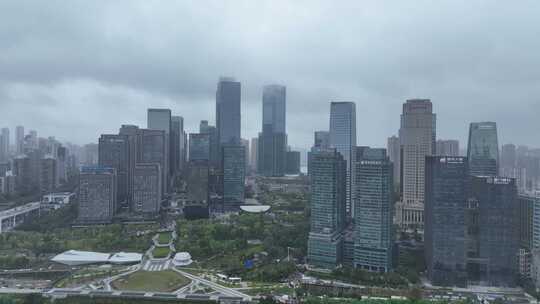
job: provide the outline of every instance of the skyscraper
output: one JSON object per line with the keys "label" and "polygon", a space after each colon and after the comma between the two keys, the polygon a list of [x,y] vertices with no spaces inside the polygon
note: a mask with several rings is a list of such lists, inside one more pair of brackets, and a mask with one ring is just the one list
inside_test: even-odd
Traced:
{"label": "skyscraper", "polygon": [[171,174],[172,174],[182,169],[185,161],[184,156],[184,149],[185,151],[184,142],[184,124],[183,117],[179,116],[171,116],[171,136],[170,141],[171,147],[170,151],[171,155],[170,160],[171,158]]}
{"label": "skyscraper", "polygon": [[268,126],[266,126],[262,133],[259,133],[258,146],[258,161],[257,172],[265,176],[283,176],[285,172],[286,162],[286,153],[287,139],[285,133],[275,133],[270,131]]}
{"label": "skyscraper", "polygon": [[161,166],[157,163],[136,163],[133,174],[133,194],[132,211],[143,214],[153,216],[159,212],[161,207],[162,189],[162,185],[161,181],[162,177]]}
{"label": "skyscraper", "polygon": [[399,135],[401,150],[401,171],[400,184],[402,192],[402,201],[396,205],[396,214],[397,222],[403,227],[415,227],[422,228],[424,221],[424,192],[425,158],[435,153],[436,146],[435,142],[436,138],[436,116],[433,112],[432,107],[432,102],[428,99],[412,99],[403,104],[403,113],[401,116],[401,127],[399,131]]}
{"label": "skyscraper", "polygon": [[298,151],[287,151],[287,158],[286,173],[289,174],[300,174],[300,152]]}
{"label": "skyscraper", "polygon": [[24,126],[17,126],[16,129],[16,139],[15,137],[16,143],[16,151],[17,155],[20,154],[24,153],[23,147],[24,145]]}
{"label": "skyscraper", "polygon": [[278,85],[269,85],[264,87],[263,92],[263,116],[262,131],[259,135],[258,146],[259,155],[257,172],[266,176],[283,176],[285,172],[286,162],[286,149],[287,145],[286,126],[286,87]]}
{"label": "skyscraper", "polygon": [[459,156],[459,141],[457,140],[437,140],[436,145],[436,155],[445,156]]}
{"label": "skyscraper", "polygon": [[209,138],[210,146],[210,164],[209,162],[210,167],[218,168],[220,160],[219,157],[219,144],[217,136],[217,131],[215,126],[209,125],[207,120],[202,120],[200,123],[199,133],[204,134],[208,134]]}
{"label": "skyscraper", "polygon": [[116,210],[116,176],[114,168],[92,167],[81,167],[79,190],[79,203],[78,222],[83,223],[107,223],[111,222]]}
{"label": "skyscraper", "polygon": [[324,149],[328,149],[330,146],[330,132],[328,131],[315,131],[314,134],[314,147]]}
{"label": "skyscraper", "polygon": [[394,186],[395,190],[399,190],[400,178],[400,142],[398,137],[396,136],[392,136],[387,139],[387,150],[389,158],[389,159],[393,164],[393,172]]}
{"label": "skyscraper", "polygon": [[223,182],[223,202],[225,208],[238,206],[244,202],[245,164],[245,150],[242,145],[234,144],[222,144]]}
{"label": "skyscraper", "polygon": [[258,157],[258,139],[259,138],[255,137],[251,139],[250,159],[250,168],[252,171],[256,171],[257,167]]}
{"label": "skyscraper", "polygon": [[57,164],[57,160],[51,155],[47,155],[41,159],[40,162],[39,175],[40,173],[39,180],[40,190],[42,194],[47,194],[55,190],[58,185],[57,170],[56,168]]}
{"label": "skyscraper", "polygon": [[311,164],[312,156],[314,152],[328,150],[330,147],[330,133],[327,131],[315,131],[314,134],[314,144],[308,152],[307,154],[308,176],[310,176],[311,168],[310,170]]}
{"label": "skyscraper", "polygon": [[190,204],[194,205],[198,205],[204,208],[208,208],[209,194],[209,173],[208,160],[198,159],[190,160],[189,165],[189,170],[187,176],[187,200]]}
{"label": "skyscraper", "polygon": [[131,209],[133,212],[133,195],[134,183],[133,185],[134,178],[134,174],[135,166],[138,160],[138,152],[139,132],[139,128],[134,125],[122,125],[119,131],[119,135],[126,137],[128,142],[128,149],[127,172],[127,185],[126,190],[128,202]]}
{"label": "skyscraper", "polygon": [[354,217],[354,207],[352,204],[353,171],[352,164],[352,151],[356,144],[356,108],[354,102],[331,102],[330,113],[329,141],[331,148],[335,148],[343,157],[346,164],[346,215]]}
{"label": "skyscraper", "polygon": [[286,87],[281,85],[266,85],[263,89],[263,130],[265,125],[272,125],[272,132],[279,133],[286,133]]}
{"label": "skyscraper", "polygon": [[518,223],[519,217],[518,211],[517,190],[514,179],[497,177],[480,177],[472,176],[471,200],[478,205],[478,254],[471,256],[470,264],[476,262],[477,273],[471,274],[472,279],[487,283],[492,286],[515,286],[517,273],[517,255],[519,247],[519,227]]}
{"label": "skyscraper", "polygon": [[129,178],[128,174],[129,168],[129,143],[127,135],[104,134],[99,138],[98,149],[98,162],[99,166],[109,168],[114,168],[117,176],[117,203],[127,203],[128,197],[128,192]]}
{"label": "skyscraper", "polygon": [[160,165],[160,171],[162,175],[162,196],[168,191],[169,183],[169,169],[168,171],[169,163],[169,142],[164,130],[159,130],[139,129],[138,134],[138,147],[137,145],[138,158],[137,163],[156,163]]}
{"label": "skyscraper", "polygon": [[340,264],[342,256],[342,233],[345,227],[346,213],[346,163],[341,154],[335,151],[321,151],[312,153],[311,172],[311,193],[310,204],[311,206],[310,231],[308,239],[308,263],[318,267],[333,268]]}
{"label": "skyscraper", "polygon": [[513,144],[506,144],[502,145],[501,152],[501,161],[500,172],[502,176],[509,177],[517,177],[515,171],[517,163],[517,155],[516,146]]}
{"label": "skyscraper", "polygon": [[428,277],[433,284],[440,285],[466,285],[467,280],[466,241],[466,210],[468,206],[468,162],[466,158],[462,157],[436,156],[428,156],[426,160],[425,191],[425,212],[426,216],[425,227],[425,254],[428,273]]}
{"label": "skyscraper", "polygon": [[[171,109],[154,109],[150,108],[152,109],[148,109],[147,118],[147,128],[150,130],[161,130],[165,132],[165,137],[166,137],[168,153],[167,154],[168,158],[166,168],[162,164],[162,169],[166,174],[171,175],[176,171],[177,161],[179,161],[179,158],[175,156],[175,152],[179,152],[179,144],[173,136],[179,135],[171,133],[172,122]],[[177,147],[174,147],[176,143]],[[168,184],[165,186],[168,187]]]}
{"label": "skyscraper", "polygon": [[221,77],[218,83],[216,94],[216,121],[217,135],[219,144],[227,144],[232,143],[239,144],[241,136],[241,84],[230,77]]}
{"label": "skyscraper", "polygon": [[9,160],[10,133],[8,128],[3,128],[1,129],[0,138],[0,162],[5,162]]}
{"label": "skyscraper", "polygon": [[356,183],[355,192],[355,229],[354,262],[355,267],[378,272],[388,272],[393,268],[392,261],[393,235],[392,231],[393,205],[393,166],[386,154],[386,150],[363,147],[355,147],[355,158],[353,162]]}
{"label": "skyscraper", "polygon": [[470,174],[477,176],[498,176],[499,159],[498,150],[497,127],[495,122],[479,122],[470,124],[467,156],[469,160]]}
{"label": "skyscraper", "polygon": [[242,137],[241,142],[241,144],[244,148],[245,151],[244,156],[245,164],[244,169],[246,175],[248,173],[249,163],[250,148],[250,144],[248,139],[243,139]]}
{"label": "skyscraper", "polygon": [[201,133],[190,133],[189,138],[189,161],[198,160],[204,160],[208,162],[210,161],[210,138],[209,134]]}

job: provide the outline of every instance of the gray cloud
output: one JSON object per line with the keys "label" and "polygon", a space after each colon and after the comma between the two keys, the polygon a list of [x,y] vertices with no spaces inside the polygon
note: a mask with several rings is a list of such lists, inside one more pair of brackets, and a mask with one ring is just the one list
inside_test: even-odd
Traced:
{"label": "gray cloud", "polygon": [[262,85],[269,83],[280,83],[288,86],[288,120],[289,140],[294,147],[309,147],[313,131],[328,128],[329,100],[351,100],[357,103],[358,143],[383,147],[387,137],[397,132],[401,105],[406,98],[431,97],[438,115],[438,135],[442,138],[459,138],[464,146],[469,121],[496,120],[499,125],[500,141],[540,146],[538,138],[540,106],[540,2],[503,3],[490,1],[424,1],[406,2],[384,1],[153,1],[32,1],[10,0],[0,2],[0,111],[3,115],[0,124],[12,127],[18,124],[39,130],[40,134],[80,143],[95,141],[101,133],[115,132],[122,123],[133,123],[145,126],[146,107],[170,107],[175,113],[185,117],[187,132],[196,131],[200,119],[214,120],[214,101],[216,81],[220,75],[233,75],[243,83],[243,137],[252,138],[260,129]]}

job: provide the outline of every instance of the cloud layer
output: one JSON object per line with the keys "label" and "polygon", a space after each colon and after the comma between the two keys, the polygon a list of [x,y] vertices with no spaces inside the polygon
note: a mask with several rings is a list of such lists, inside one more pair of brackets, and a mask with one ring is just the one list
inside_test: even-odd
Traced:
{"label": "cloud layer", "polygon": [[187,132],[196,132],[201,118],[214,121],[216,81],[220,75],[232,75],[242,82],[242,137],[253,138],[260,129],[262,86],[271,82],[288,85],[288,138],[292,146],[306,148],[311,145],[314,130],[328,129],[329,100],[351,100],[357,103],[358,144],[384,146],[387,137],[398,132],[401,106],[405,99],[419,97],[431,98],[438,116],[438,138],[458,138],[464,147],[469,122],[490,120],[498,123],[501,143],[510,142],[540,146],[540,24],[540,1],[524,1],[517,3],[490,1],[185,1],[33,1],[9,0],[0,2],[0,125],[12,127],[21,124],[38,131],[43,136],[55,135],[59,139],[80,143],[95,142],[101,133],[115,132],[122,123],[145,125],[147,107],[170,107],[175,114],[184,116]]}

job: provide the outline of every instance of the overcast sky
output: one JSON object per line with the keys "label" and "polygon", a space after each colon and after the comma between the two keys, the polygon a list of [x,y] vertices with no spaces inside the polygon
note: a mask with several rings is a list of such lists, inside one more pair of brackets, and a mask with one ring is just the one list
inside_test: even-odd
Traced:
{"label": "overcast sky", "polygon": [[409,98],[431,98],[437,116],[437,138],[458,138],[465,147],[469,122],[490,120],[498,123],[500,144],[510,142],[540,147],[540,1],[304,1],[151,1],[147,0],[135,1],[42,1],[2,0],[0,4],[0,126],[24,125],[28,129],[36,129],[41,137],[53,135],[62,140],[82,144],[96,141],[101,133],[116,132],[121,124],[137,124],[145,128],[147,107],[166,107],[185,118],[186,132],[197,132],[200,119],[215,121],[215,88],[220,75],[233,76],[242,83],[242,138],[252,138],[260,131],[262,85],[272,83],[287,85],[287,125],[290,145],[305,148],[312,144],[313,130],[329,129],[329,101],[356,101],[358,145],[386,146],[386,137],[397,133],[402,102]]}

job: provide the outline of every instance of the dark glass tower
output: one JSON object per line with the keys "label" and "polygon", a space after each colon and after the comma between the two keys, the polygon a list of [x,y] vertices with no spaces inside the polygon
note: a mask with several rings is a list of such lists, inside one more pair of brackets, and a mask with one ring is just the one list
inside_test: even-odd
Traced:
{"label": "dark glass tower", "polygon": [[466,157],[426,156],[425,183],[425,254],[428,273],[428,277],[434,285],[451,286],[458,285],[463,286],[467,284],[466,253],[466,221],[465,216],[468,203],[467,199],[468,187],[468,163]]}
{"label": "dark glass tower", "polygon": [[331,148],[335,148],[343,157],[346,163],[346,215],[354,217],[354,207],[352,204],[353,175],[352,160],[353,160],[352,151],[356,144],[356,107],[354,102],[331,102],[330,111],[329,138],[329,143]]}
{"label": "dark glass tower", "polygon": [[269,85],[264,87],[263,92],[263,116],[262,131],[259,135],[258,146],[258,172],[263,175],[268,176],[284,176],[286,169],[286,150],[287,146],[286,125],[286,87],[278,85]]}
{"label": "dark glass tower", "polygon": [[392,229],[393,207],[393,166],[386,154],[386,149],[376,149],[365,147],[355,147],[355,159],[353,163],[355,175],[355,182],[357,183],[355,197],[355,236],[354,257],[354,266],[365,270],[381,272],[389,272],[392,268],[392,259],[393,237]]}
{"label": "dark glass tower", "polygon": [[199,133],[203,134],[207,134],[209,136],[210,150],[210,167],[217,168],[219,167],[219,161],[220,163],[219,154],[219,143],[218,143],[216,127],[209,125],[207,120],[203,120],[200,122]]}
{"label": "dark glass tower", "polygon": [[192,161],[197,160],[201,160],[210,161],[210,138],[209,134],[192,133],[188,136],[190,137],[189,142],[189,160]]}
{"label": "dark glass tower", "polygon": [[346,164],[341,154],[335,151],[327,151],[315,152],[312,154],[311,175],[311,226],[308,241],[308,260],[309,264],[326,268],[333,268],[340,264],[342,259],[342,233],[345,227],[346,179]]}
{"label": "dark glass tower", "polygon": [[113,168],[116,170],[117,178],[117,184],[118,188],[117,193],[117,202],[122,203],[127,201],[128,197],[129,175],[128,177],[129,165],[129,141],[126,135],[103,134],[99,139],[98,150],[98,165],[104,167]]}
{"label": "dark glass tower", "polygon": [[476,176],[498,176],[499,158],[497,131],[496,122],[479,122],[477,123],[471,123],[469,133],[467,157],[468,157],[470,170],[470,174]]}
{"label": "dark glass tower", "polygon": [[519,246],[519,209],[517,197],[517,190],[514,179],[497,177],[472,177],[471,197],[478,205],[478,257],[471,262],[476,262],[475,273],[471,275],[473,279],[494,286],[515,286],[517,277],[517,257]]}
{"label": "dark glass tower", "polygon": [[239,144],[241,137],[241,84],[230,77],[223,77],[219,79],[216,95],[216,124],[218,139],[219,144],[231,144],[229,143]]}
{"label": "dark glass tower", "polygon": [[167,192],[169,185],[169,172],[168,168],[169,154],[168,138],[163,130],[159,130],[139,129],[138,134],[138,148],[137,146],[138,158],[137,163],[156,163],[160,165],[160,171],[162,175],[162,196]]}
{"label": "dark glass tower", "polygon": [[245,170],[245,148],[241,145],[232,144],[222,145],[223,181],[223,202],[225,208],[238,206],[244,202],[244,192]]}

